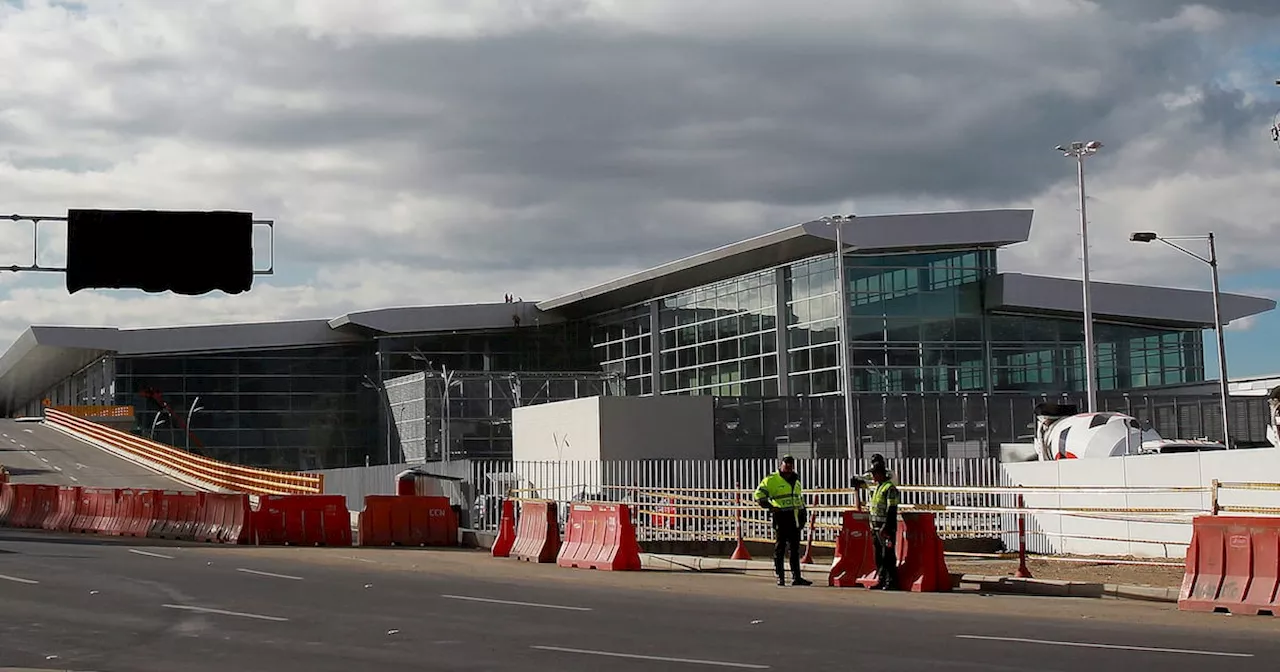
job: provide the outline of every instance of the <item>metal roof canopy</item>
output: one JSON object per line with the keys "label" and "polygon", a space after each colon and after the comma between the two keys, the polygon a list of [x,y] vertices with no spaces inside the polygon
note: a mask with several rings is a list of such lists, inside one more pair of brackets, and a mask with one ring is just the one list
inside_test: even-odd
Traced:
{"label": "metal roof canopy", "polygon": [[[815,220],[691,256],[537,304],[540,310],[561,312],[571,317],[594,314],[823,254],[834,253],[835,233],[830,223]],[[1029,240],[1033,210],[988,210],[971,211],[864,216],[842,223],[842,236],[850,251],[870,253],[900,253],[971,247],[1001,247]]]}

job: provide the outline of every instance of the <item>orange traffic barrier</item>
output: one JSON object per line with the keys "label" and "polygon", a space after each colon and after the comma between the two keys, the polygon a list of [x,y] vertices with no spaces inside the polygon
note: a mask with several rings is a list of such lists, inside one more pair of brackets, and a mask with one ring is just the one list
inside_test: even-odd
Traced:
{"label": "orange traffic barrier", "polygon": [[201,505],[198,522],[195,527],[194,536],[196,541],[215,543],[246,544],[252,542],[252,512],[248,494],[204,493],[201,498]]}
{"label": "orange traffic barrier", "polygon": [[26,526],[35,529],[47,529],[50,524],[56,522],[58,498],[58,486],[52,485],[34,485],[32,510]]}
{"label": "orange traffic barrier", "polygon": [[9,521],[14,505],[14,493],[13,486],[8,483],[0,483],[0,526],[9,526]]}
{"label": "orange traffic barrier", "polygon": [[259,510],[253,513],[252,524],[258,543],[264,545],[348,546],[352,544],[349,512],[344,495],[271,495],[261,497]]}
{"label": "orange traffic barrier", "polygon": [[869,577],[870,585],[874,585],[877,573],[875,565],[873,541],[868,514],[856,511],[843,511],[841,528],[837,537],[835,553],[828,578],[828,585],[836,587],[855,587],[868,584],[863,581]]}
{"label": "orange traffic barrier", "polygon": [[510,499],[503,499],[500,511],[499,532],[491,549],[491,557],[509,557],[516,539],[515,502]]}
{"label": "orange traffic barrier", "polygon": [[359,515],[359,544],[365,546],[458,546],[458,530],[456,514],[451,507],[449,497],[405,495],[370,495],[365,497],[365,508]]}
{"label": "orange traffic barrier", "polygon": [[561,547],[557,502],[552,501],[522,501],[514,541],[509,556],[524,561],[540,563],[555,562]]}
{"label": "orange traffic barrier", "polygon": [[[899,588],[916,592],[950,592],[953,587],[949,571],[946,565],[943,544],[937,533],[934,514],[926,512],[900,512],[895,549]],[[829,585],[841,587],[872,587],[880,581],[874,559],[874,544],[868,514],[846,510],[843,514],[841,533],[837,541],[837,551],[828,580]]]}
{"label": "orange traffic barrier", "polygon": [[1280,608],[1280,518],[1224,516],[1202,516],[1194,519],[1192,540],[1186,556],[1185,572],[1178,603],[1180,611],[1223,612],[1239,615],[1275,615]]}
{"label": "orange traffic barrier", "polygon": [[54,514],[46,520],[45,529],[55,531],[66,532],[70,531],[73,520],[75,516],[81,490],[79,486],[57,488],[55,509]]}
{"label": "orange traffic barrier", "polygon": [[89,532],[92,528],[94,517],[93,511],[96,505],[96,498],[93,490],[86,488],[82,488],[75,508],[75,513],[72,520],[70,531],[80,533],[84,533]]}
{"label": "orange traffic barrier", "polygon": [[117,494],[119,515],[118,520],[117,533],[122,536],[137,537],[147,537],[152,527],[156,523],[155,513],[156,491],[148,490],[122,489]]}
{"label": "orange traffic barrier", "polygon": [[165,492],[156,492],[155,518],[147,536],[153,538],[195,541],[195,530],[200,518],[200,494],[192,492]]}
{"label": "orange traffic barrier", "polygon": [[640,551],[629,506],[624,504],[596,504],[576,503],[571,505],[565,542],[557,557],[559,566],[618,571],[639,571],[641,567]]}
{"label": "orange traffic barrier", "polygon": [[13,484],[12,488],[14,493],[14,501],[9,520],[9,526],[16,528],[28,528],[33,514],[35,486],[28,484]]}

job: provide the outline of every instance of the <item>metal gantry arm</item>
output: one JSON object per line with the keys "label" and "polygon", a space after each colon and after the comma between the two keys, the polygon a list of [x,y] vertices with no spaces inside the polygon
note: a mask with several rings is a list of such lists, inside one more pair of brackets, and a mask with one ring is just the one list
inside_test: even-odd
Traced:
{"label": "metal gantry arm", "polygon": [[[5,220],[16,222],[32,222],[33,256],[30,265],[14,264],[0,266],[0,271],[17,272],[48,272],[63,273],[67,272],[67,267],[42,266],[39,261],[39,231],[41,222],[68,222],[68,216],[54,216],[12,214],[8,215],[0,215],[0,221]],[[252,223],[254,227],[265,227],[269,230],[268,247],[268,264],[266,269],[254,268],[253,275],[274,275],[274,220],[266,220],[254,219]]]}

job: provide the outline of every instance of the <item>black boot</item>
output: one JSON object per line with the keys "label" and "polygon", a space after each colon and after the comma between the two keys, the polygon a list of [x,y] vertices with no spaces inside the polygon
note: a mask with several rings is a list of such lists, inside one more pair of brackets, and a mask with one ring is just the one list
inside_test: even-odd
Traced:
{"label": "black boot", "polygon": [[778,576],[777,579],[777,585],[780,586],[786,586],[787,584],[784,577],[782,576]]}
{"label": "black boot", "polygon": [[793,579],[792,584],[794,586],[813,586],[812,582],[803,578],[799,576],[797,576]]}

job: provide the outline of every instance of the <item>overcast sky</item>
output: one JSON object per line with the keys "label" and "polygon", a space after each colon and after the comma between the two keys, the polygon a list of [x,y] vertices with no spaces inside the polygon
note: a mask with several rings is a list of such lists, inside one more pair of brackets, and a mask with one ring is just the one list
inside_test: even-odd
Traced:
{"label": "overcast sky", "polygon": [[[705,249],[832,212],[880,213],[986,207],[1035,207],[1033,241],[1001,254],[1004,270],[1071,276],[1080,272],[1074,164],[1051,149],[1062,141],[1099,139],[1107,146],[1088,165],[1091,254],[1096,279],[1206,287],[1207,269],[1173,251],[1125,243],[1130,230],[1218,234],[1228,289],[1280,297],[1280,149],[1269,136],[1280,102],[1280,1],[1223,0],[1196,4],[1170,0],[702,0],[45,0],[0,0],[0,213],[64,214],[68,207],[242,209],[276,221],[276,277],[260,279],[247,295],[198,297],[87,291],[68,297],[59,276],[0,273],[0,341],[8,343],[31,323],[138,326],[337,315],[382,306],[549,297]],[[1232,375],[1280,372],[1279,315],[1241,324],[1232,334]],[[26,263],[33,253],[27,226],[0,221],[0,264]],[[60,225],[42,231],[41,262],[62,263],[65,235]]]}

